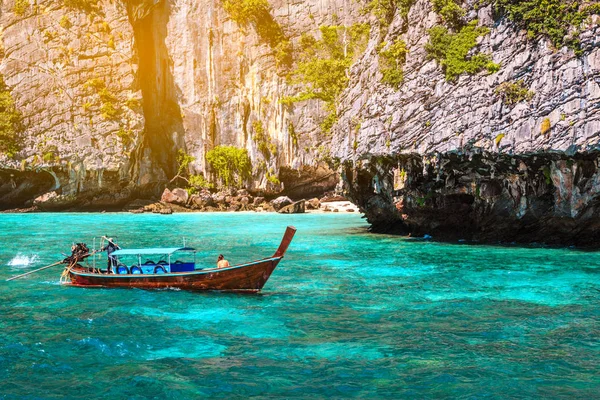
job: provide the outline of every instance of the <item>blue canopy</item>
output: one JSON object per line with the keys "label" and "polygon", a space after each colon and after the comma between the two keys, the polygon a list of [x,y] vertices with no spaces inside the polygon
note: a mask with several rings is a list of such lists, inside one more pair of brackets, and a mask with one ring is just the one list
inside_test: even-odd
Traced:
{"label": "blue canopy", "polygon": [[190,247],[176,247],[172,248],[157,248],[135,249],[124,249],[115,251],[110,254],[114,256],[137,255],[168,255],[172,254],[177,251],[195,251],[195,249]]}

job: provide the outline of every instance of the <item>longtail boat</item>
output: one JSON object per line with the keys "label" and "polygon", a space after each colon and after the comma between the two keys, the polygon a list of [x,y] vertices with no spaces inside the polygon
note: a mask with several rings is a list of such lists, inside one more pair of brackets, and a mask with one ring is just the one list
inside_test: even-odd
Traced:
{"label": "longtail boat", "polygon": [[[195,264],[195,249],[189,247],[154,249],[127,249],[114,251],[111,255],[117,262],[112,273],[91,266],[83,265],[82,260],[94,253],[89,251],[84,244],[79,244],[72,249],[72,255],[63,261],[67,265],[62,275],[63,283],[81,287],[105,287],[128,288],[157,289],[174,288],[186,290],[210,290],[219,291],[250,292],[255,293],[261,290],[278,264],[284,256],[297,230],[292,226],[288,226],[277,250],[272,256],[254,261],[221,268],[213,267],[198,269]],[[183,253],[194,253],[194,262],[182,262],[174,259]],[[129,266],[119,261],[126,256],[132,256],[137,258],[138,262]],[[161,254],[162,260],[156,262],[149,260],[142,262],[142,257],[148,257]]]}

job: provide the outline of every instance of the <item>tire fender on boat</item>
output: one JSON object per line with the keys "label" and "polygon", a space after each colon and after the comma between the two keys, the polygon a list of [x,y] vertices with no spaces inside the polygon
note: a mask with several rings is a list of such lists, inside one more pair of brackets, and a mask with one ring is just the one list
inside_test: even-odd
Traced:
{"label": "tire fender on boat", "polygon": [[132,274],[143,274],[143,272],[142,268],[136,265],[135,265],[131,267],[130,272]]}
{"label": "tire fender on boat", "polygon": [[154,273],[157,274],[162,274],[166,273],[166,271],[165,267],[161,265],[157,265],[154,270]]}
{"label": "tire fender on boat", "polygon": [[116,273],[119,274],[129,274],[130,272],[128,267],[124,265],[118,265],[116,268]]}

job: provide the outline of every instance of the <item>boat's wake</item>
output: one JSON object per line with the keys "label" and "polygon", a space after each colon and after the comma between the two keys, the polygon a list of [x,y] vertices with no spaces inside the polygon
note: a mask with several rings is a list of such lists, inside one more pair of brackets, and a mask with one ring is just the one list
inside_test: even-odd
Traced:
{"label": "boat's wake", "polygon": [[36,254],[30,255],[26,255],[19,253],[9,261],[7,265],[13,267],[25,267],[29,266],[38,262],[39,258]]}

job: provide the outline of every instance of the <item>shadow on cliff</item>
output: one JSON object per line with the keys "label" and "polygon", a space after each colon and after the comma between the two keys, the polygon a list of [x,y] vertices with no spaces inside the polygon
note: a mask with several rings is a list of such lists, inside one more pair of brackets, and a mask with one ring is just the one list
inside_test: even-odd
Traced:
{"label": "shadow on cliff", "polygon": [[134,153],[132,165],[132,175],[136,183],[147,196],[159,196],[169,178],[175,175],[177,141],[182,139],[185,132],[181,112],[177,98],[177,90],[171,69],[171,59],[165,41],[168,33],[167,26],[171,10],[171,2],[163,1],[156,4],[142,5],[129,2],[127,6],[130,22],[133,28],[139,67],[138,76],[139,85],[142,92],[145,127],[142,139]]}
{"label": "shadow on cliff", "polygon": [[55,184],[55,179],[51,174],[44,170],[36,171],[22,171],[10,169],[2,169],[0,172],[0,211],[5,210],[19,208],[31,207],[35,198],[50,190]]}

